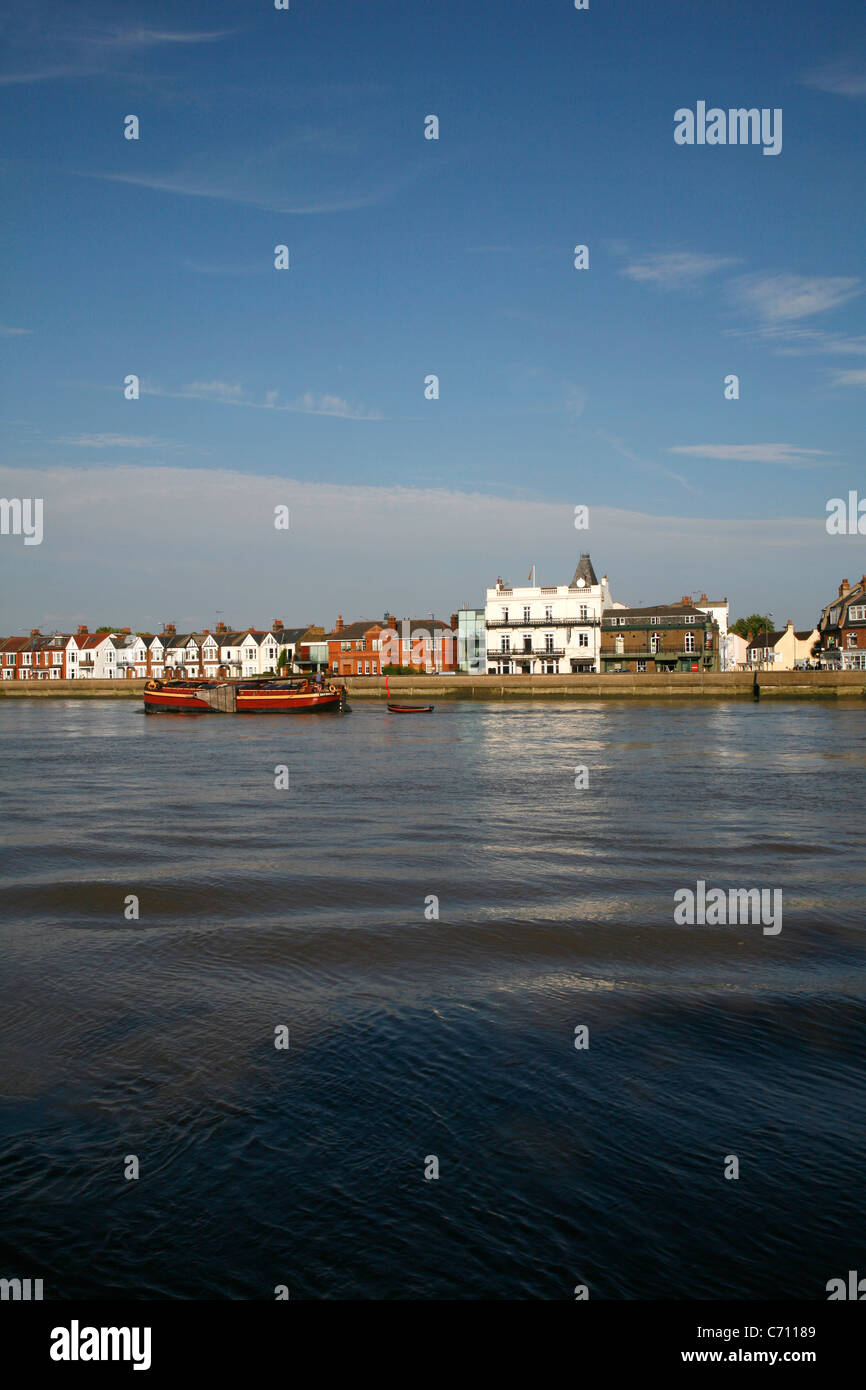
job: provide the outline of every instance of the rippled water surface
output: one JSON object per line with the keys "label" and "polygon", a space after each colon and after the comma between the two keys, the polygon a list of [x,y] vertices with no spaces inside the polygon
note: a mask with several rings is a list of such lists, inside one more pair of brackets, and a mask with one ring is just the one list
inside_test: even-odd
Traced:
{"label": "rippled water surface", "polygon": [[[134,701],[0,701],[4,846],[0,1044],[0,1275],[44,1277],[46,1297],[264,1298],[285,1283],[294,1298],[568,1298],[579,1281],[597,1298],[824,1298],[826,1281],[864,1262],[864,1000],[866,713],[862,704],[440,704],[433,717],[399,718],[362,702],[340,716],[145,718]],[[782,888],[784,929],[674,925],[673,892],[701,879],[710,886]],[[426,1156],[438,1156],[440,1179],[424,1181]],[[724,1179],[726,1155],[739,1157],[740,1179]],[[128,1154],[139,1157],[140,1179],[123,1179]],[[574,1049],[576,1026],[589,1026],[589,1049]],[[127,896],[139,897],[139,920],[124,919]],[[274,1028],[285,1024],[292,1044],[277,1051]],[[290,789],[275,789],[275,768],[286,766]],[[589,787],[575,789],[576,766],[588,768]]]}

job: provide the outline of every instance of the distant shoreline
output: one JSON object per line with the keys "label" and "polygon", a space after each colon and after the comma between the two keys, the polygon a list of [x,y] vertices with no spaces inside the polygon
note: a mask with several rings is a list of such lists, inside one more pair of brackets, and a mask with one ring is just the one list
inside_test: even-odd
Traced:
{"label": "distant shoreline", "polygon": [[[391,694],[445,701],[550,699],[557,700],[640,699],[663,701],[685,697],[714,700],[782,698],[788,699],[866,697],[866,671],[749,671],[743,672],[681,672],[667,673],[575,674],[536,676],[490,676],[445,674],[438,676],[390,676]],[[84,680],[64,681],[18,681],[0,684],[0,699],[87,699],[104,698],[142,700],[145,680]],[[343,679],[350,700],[386,700],[384,678],[370,677]]]}

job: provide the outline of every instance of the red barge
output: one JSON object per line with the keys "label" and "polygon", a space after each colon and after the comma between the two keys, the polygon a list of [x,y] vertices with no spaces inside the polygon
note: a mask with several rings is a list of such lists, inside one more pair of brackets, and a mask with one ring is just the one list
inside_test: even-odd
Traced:
{"label": "red barge", "polygon": [[146,684],[144,692],[144,713],[307,713],[328,710],[341,712],[345,706],[345,689],[331,685],[316,686],[307,680],[295,681],[268,679],[255,681],[165,680],[150,679]]}

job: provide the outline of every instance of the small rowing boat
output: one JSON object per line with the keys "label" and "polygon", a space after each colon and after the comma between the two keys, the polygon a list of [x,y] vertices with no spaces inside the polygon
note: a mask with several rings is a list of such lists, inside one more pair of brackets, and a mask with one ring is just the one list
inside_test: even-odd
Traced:
{"label": "small rowing boat", "polygon": [[387,708],[389,712],[397,714],[412,714],[433,712],[435,707],[431,705],[424,706],[402,705],[388,703]]}

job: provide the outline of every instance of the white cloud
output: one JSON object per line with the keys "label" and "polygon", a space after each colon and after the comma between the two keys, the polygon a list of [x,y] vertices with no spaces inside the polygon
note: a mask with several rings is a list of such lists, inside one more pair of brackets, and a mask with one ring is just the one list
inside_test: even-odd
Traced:
{"label": "white cloud", "polygon": [[755,312],[766,325],[780,325],[836,308],[861,293],[860,282],[857,277],[811,277],[785,273],[773,275],[758,274],[739,277],[733,282],[732,293],[739,306]]}
{"label": "white cloud", "polygon": [[803,85],[833,94],[858,98],[866,95],[866,61],[860,57],[851,56],[827,60],[805,75],[802,80]]}
{"label": "white cloud", "polygon": [[624,268],[620,273],[635,281],[652,284],[663,290],[691,289],[709,276],[737,263],[737,258],[693,252],[675,252],[671,253],[649,254],[641,257]]}
{"label": "white cloud", "polygon": [[[591,505],[589,532],[573,531],[575,497],[544,503],[434,488],[340,486],[211,469],[140,468],[128,464],[110,468],[0,469],[1,494],[44,498],[44,544],[18,552],[6,566],[0,602],[0,632],[40,625],[43,613],[54,612],[56,625],[103,620],[106,572],[111,574],[112,620],[150,629],[166,618],[200,627],[220,607],[231,622],[268,621],[278,612],[290,623],[317,621],[330,626],[339,611],[346,617],[433,610],[445,618],[464,601],[475,607],[498,574],[518,580],[537,558],[540,583],[561,583],[571,577],[579,550],[590,550],[597,573],[608,573],[617,600],[667,601],[693,589],[726,593],[737,611],[784,610],[802,627],[836,589],[846,539],[826,535],[824,509],[815,518],[662,516]],[[291,530],[274,529],[274,506],[290,506]]]}
{"label": "white cloud", "polygon": [[0,336],[11,336],[28,335],[32,334],[33,330],[5,325],[0,325]]}
{"label": "white cloud", "polygon": [[143,448],[160,448],[169,447],[166,442],[154,437],[135,437],[104,433],[102,434],[81,434],[58,438],[54,443],[70,446],[96,449],[117,447],[138,449]]}
{"label": "white cloud", "polygon": [[837,374],[834,378],[833,383],[835,385],[847,386],[851,385],[858,386],[866,386],[866,369],[851,369]]}
{"label": "white cloud", "polygon": [[278,389],[267,389],[263,401],[255,401],[246,396],[240,383],[216,380],[209,382],[192,382],[176,391],[164,390],[151,383],[142,383],[142,394],[178,399],[195,399],[255,409],[271,410],[361,421],[379,420],[383,418],[378,412],[352,405],[343,398],[329,394],[317,395],[309,390],[293,401],[280,403]]}
{"label": "white cloud", "polygon": [[715,460],[776,464],[805,468],[829,465],[817,463],[813,460],[829,458],[825,451],[806,449],[784,443],[764,443],[760,444],[704,444],[685,446],[672,446],[669,452],[682,455]]}
{"label": "white cloud", "polygon": [[[230,383],[219,380],[215,380],[208,382],[193,382],[181,388],[179,395],[202,399],[209,399],[223,402],[240,403],[242,388],[240,383]],[[146,390],[145,394],[165,394],[160,392]]]}

